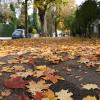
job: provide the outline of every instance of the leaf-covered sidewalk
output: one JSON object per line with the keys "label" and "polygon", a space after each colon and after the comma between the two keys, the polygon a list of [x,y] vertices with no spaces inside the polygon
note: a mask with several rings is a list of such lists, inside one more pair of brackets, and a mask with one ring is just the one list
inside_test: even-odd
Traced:
{"label": "leaf-covered sidewalk", "polygon": [[2,41],[0,41],[0,100],[99,100],[100,98],[100,42],[97,38],[96,40],[90,39],[83,40],[76,38],[41,38],[39,39],[30,39]]}

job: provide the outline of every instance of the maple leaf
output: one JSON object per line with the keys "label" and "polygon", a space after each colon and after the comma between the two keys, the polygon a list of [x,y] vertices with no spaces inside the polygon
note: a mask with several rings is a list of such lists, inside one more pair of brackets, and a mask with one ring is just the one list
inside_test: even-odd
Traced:
{"label": "maple leaf", "polygon": [[82,99],[83,100],[97,100],[95,96],[87,96]]}
{"label": "maple leaf", "polygon": [[34,75],[32,76],[39,77],[40,77],[44,75],[44,71],[39,70],[35,70],[37,71],[34,71]]}
{"label": "maple leaf", "polygon": [[14,68],[7,66],[6,67],[2,67],[1,72],[8,72],[9,73],[14,72]]}
{"label": "maple leaf", "polygon": [[34,72],[31,70],[29,69],[24,72],[17,72],[16,74],[12,74],[10,77],[14,78],[15,77],[19,77],[17,76],[21,77],[26,78],[26,77],[34,75]]}
{"label": "maple leaf", "polygon": [[31,58],[29,58],[28,63],[29,64],[34,64],[35,63],[35,59]]}
{"label": "maple leaf", "polygon": [[26,69],[22,66],[13,66],[14,70],[17,71],[24,71]]}
{"label": "maple leaf", "polygon": [[45,70],[47,67],[44,65],[40,65],[42,66],[35,66],[35,69],[40,70]]}
{"label": "maple leaf", "polygon": [[1,92],[1,96],[5,97],[10,95],[11,93],[11,91],[7,89],[8,90],[5,90]]}
{"label": "maple leaf", "polygon": [[0,100],[3,100],[3,98],[4,97],[0,96]]}
{"label": "maple leaf", "polygon": [[56,94],[58,99],[63,100],[67,100],[65,99],[69,100],[73,100],[73,98],[71,96],[74,94],[72,92],[68,92],[68,90],[63,90],[63,89],[59,92],[54,93]]}
{"label": "maple leaf", "polygon": [[44,75],[53,74],[57,71],[55,69],[47,68],[44,70]]}
{"label": "maple leaf", "polygon": [[30,84],[25,86],[28,88],[28,92],[32,93],[34,96],[36,93],[37,92],[42,92],[42,90],[47,89],[49,88],[50,84],[46,84],[45,81],[41,80],[42,81],[36,82],[32,81],[28,83]]}
{"label": "maple leaf", "polygon": [[42,96],[43,96],[42,92],[36,92],[36,95],[34,95],[34,100],[42,100]]}
{"label": "maple leaf", "polygon": [[15,77],[17,78],[12,78],[4,81],[4,86],[7,88],[25,88],[25,85],[28,84],[28,81],[24,81],[21,77]]}
{"label": "maple leaf", "polygon": [[100,66],[95,70],[98,72],[100,72]]}
{"label": "maple leaf", "polygon": [[0,66],[3,65],[7,64],[4,62],[0,62]]}
{"label": "maple leaf", "polygon": [[43,99],[53,100],[57,100],[57,98],[52,90],[49,89],[43,93]]}
{"label": "maple leaf", "polygon": [[85,64],[87,65],[86,66],[90,68],[91,67],[95,67],[95,62],[89,62]]}
{"label": "maple leaf", "polygon": [[11,59],[13,60],[8,60],[8,64],[18,64],[19,62],[19,60],[15,59]]}
{"label": "maple leaf", "polygon": [[82,85],[82,88],[89,90],[94,89],[100,89],[96,84],[85,84],[87,85]]}
{"label": "maple leaf", "polygon": [[63,80],[65,79],[60,76],[56,75],[49,74],[44,77],[42,78],[45,80],[49,80],[54,83],[54,84],[58,82],[58,80]]}
{"label": "maple leaf", "polygon": [[29,97],[24,94],[25,95],[20,95],[18,98],[18,100],[30,100]]}
{"label": "maple leaf", "polygon": [[85,63],[85,64],[89,62],[89,59],[81,57],[80,60],[81,61],[77,61],[81,63]]}
{"label": "maple leaf", "polygon": [[0,76],[2,76],[2,73],[0,73]]}

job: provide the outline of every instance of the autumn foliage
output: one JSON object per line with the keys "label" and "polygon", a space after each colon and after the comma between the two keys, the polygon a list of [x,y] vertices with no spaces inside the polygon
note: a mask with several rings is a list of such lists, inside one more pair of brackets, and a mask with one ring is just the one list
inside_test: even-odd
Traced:
{"label": "autumn foliage", "polygon": [[[6,62],[4,61],[0,61],[0,77],[4,77],[2,76],[9,73],[8,78],[4,79],[3,80],[3,85],[5,89],[4,91],[0,92],[0,97],[2,98],[12,95],[13,89],[17,90],[20,89],[24,90],[23,95],[18,95],[18,100],[32,100],[30,99],[37,100],[59,100],[57,99],[64,100],[74,100],[74,95],[73,91],[69,90],[69,88],[58,90],[60,91],[53,91],[51,87],[57,85],[57,83],[66,81],[66,77],[69,72],[72,76],[73,74],[73,70],[66,65],[66,69],[62,69],[67,73],[66,75],[60,75],[60,69],[56,70],[56,65],[58,65],[64,62],[67,62],[71,60],[75,60],[79,65],[84,65],[83,69],[84,68],[86,68],[90,69],[95,68],[96,73],[100,72],[100,42],[97,38],[97,40],[92,40],[92,41],[88,39],[86,40],[77,39],[73,38],[61,38],[53,39],[49,38],[45,39],[46,38],[42,38],[38,39],[34,39],[32,40],[30,39],[22,40],[18,40],[0,41],[1,44],[0,49],[0,58],[6,57],[10,57]],[[95,90],[95,89],[100,90],[100,88],[97,84],[89,83],[87,84],[81,84],[81,89],[88,90],[88,91]],[[96,100],[96,96],[87,96],[82,99],[84,100],[88,100],[88,98],[95,98],[92,100]],[[75,78],[80,78],[80,76],[75,76]],[[44,61],[45,65],[42,65],[43,61]],[[47,62],[48,66],[46,64]]]}

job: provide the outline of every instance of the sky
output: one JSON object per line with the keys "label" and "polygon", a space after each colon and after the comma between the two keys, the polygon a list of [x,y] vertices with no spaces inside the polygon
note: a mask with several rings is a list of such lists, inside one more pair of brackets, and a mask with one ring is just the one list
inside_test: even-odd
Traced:
{"label": "sky", "polygon": [[[85,0],[75,0],[77,5],[81,5]],[[100,0],[96,0],[99,1],[100,1]]]}
{"label": "sky", "polygon": [[75,0],[77,5],[78,5],[82,4],[85,0]]}

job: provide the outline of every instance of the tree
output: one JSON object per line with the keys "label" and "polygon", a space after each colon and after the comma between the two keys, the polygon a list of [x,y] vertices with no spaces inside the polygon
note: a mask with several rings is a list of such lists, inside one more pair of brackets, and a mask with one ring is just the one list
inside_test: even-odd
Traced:
{"label": "tree", "polygon": [[16,12],[15,11],[15,7],[11,2],[10,7],[11,10],[13,14],[12,20],[11,18],[12,24],[14,24],[16,29],[17,24]]}
{"label": "tree", "polygon": [[40,27],[41,28],[39,17],[37,11],[37,9],[34,9],[33,18],[33,28],[35,28],[39,34],[40,31]]}
{"label": "tree", "polygon": [[[12,23],[15,17],[16,17],[14,12],[11,10],[7,4],[3,4],[5,5],[1,5],[0,8],[0,15],[2,19],[1,20],[2,23]],[[6,11],[6,9],[7,9],[7,10]]]}
{"label": "tree", "polygon": [[18,26],[16,27],[21,28],[25,28],[25,8],[24,10],[25,6],[24,3],[21,8],[21,13],[18,20]]}
{"label": "tree", "polygon": [[86,33],[84,35],[86,36],[87,34],[90,38],[91,36],[91,24],[96,20],[94,19],[98,18],[99,9],[98,11],[98,9],[96,0],[86,0],[79,8],[76,12],[76,18],[79,25],[79,29],[83,32],[81,33]]}
{"label": "tree", "polygon": [[34,5],[35,3],[35,7],[37,7],[39,12],[40,20],[42,28],[41,30],[43,34],[44,32],[43,28],[44,30],[43,26],[44,28],[44,19],[47,9],[48,9],[52,6],[54,6],[58,7],[58,5],[61,5],[65,3],[67,1],[65,0],[58,0],[60,1],[56,0],[35,0]]}

